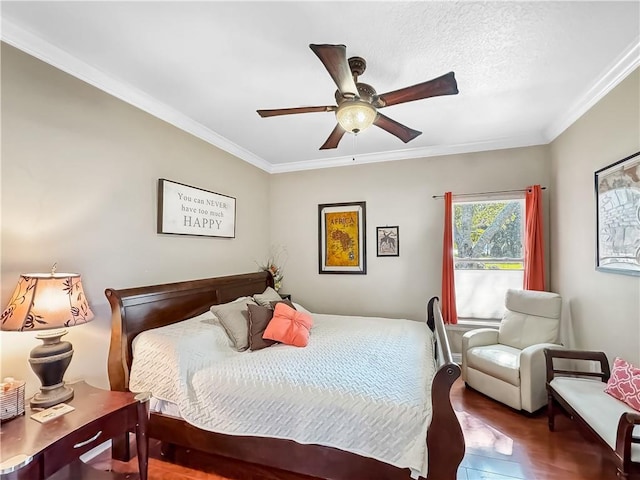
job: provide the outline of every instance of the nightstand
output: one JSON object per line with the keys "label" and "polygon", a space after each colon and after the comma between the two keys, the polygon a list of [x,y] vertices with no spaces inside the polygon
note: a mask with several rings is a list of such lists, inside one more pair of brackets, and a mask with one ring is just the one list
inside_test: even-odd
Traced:
{"label": "nightstand", "polygon": [[[27,408],[24,416],[13,419],[0,425],[0,479],[5,480],[50,480],[113,479],[136,478],[147,480],[148,452],[147,430],[150,394],[137,394],[99,389],[82,382],[71,384],[74,390],[74,398],[68,403],[76,409],[45,424],[29,418],[33,411]],[[139,470],[139,474],[120,474],[95,470],[81,462],[79,456],[110,439],[119,436],[127,432],[135,432]]]}

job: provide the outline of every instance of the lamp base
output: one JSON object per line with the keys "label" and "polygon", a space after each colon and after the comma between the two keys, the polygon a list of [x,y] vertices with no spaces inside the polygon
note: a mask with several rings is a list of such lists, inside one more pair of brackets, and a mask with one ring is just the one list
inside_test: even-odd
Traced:
{"label": "lamp base", "polygon": [[66,334],[66,330],[42,333],[36,336],[44,343],[32,349],[29,361],[34,372],[41,381],[40,391],[30,401],[31,408],[47,408],[74,398],[72,387],[65,386],[63,379],[66,370],[71,360],[73,353],[72,345],[68,342],[60,341],[61,337]]}
{"label": "lamp base", "polygon": [[35,394],[30,401],[30,407],[33,409],[44,409],[73,399],[74,393],[72,388],[63,384],[57,387],[41,387],[41,391]]}

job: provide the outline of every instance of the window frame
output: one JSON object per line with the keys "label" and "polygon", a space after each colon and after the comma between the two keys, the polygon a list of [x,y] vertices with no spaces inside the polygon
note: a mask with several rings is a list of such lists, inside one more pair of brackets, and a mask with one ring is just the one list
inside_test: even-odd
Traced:
{"label": "window frame", "polygon": [[[456,286],[456,305],[458,312],[459,323],[483,326],[495,325],[501,320],[504,309],[504,304],[502,290],[506,293],[507,288],[522,288],[524,279],[524,246],[526,237],[526,209],[524,192],[509,192],[509,193],[466,196],[453,196],[452,201],[453,212],[452,233],[452,244],[454,268],[454,279]],[[496,203],[500,202],[519,202],[521,211],[520,220],[520,236],[522,244],[521,256],[509,263],[521,263],[523,268],[513,269],[464,269],[456,268],[457,263],[465,257],[458,257],[457,252],[455,215],[457,206],[463,204]],[[502,279],[502,283],[507,283],[507,287],[501,287],[491,302],[493,306],[490,315],[487,310],[475,305],[467,303],[461,304],[461,296],[466,303],[471,294],[462,288],[461,273],[466,272],[480,272],[485,271],[487,276],[493,275],[501,271],[505,272],[520,272],[519,276],[511,275],[516,279]],[[510,261],[504,258],[491,257],[483,258],[474,259],[488,263],[492,260],[499,262],[505,262]]]}

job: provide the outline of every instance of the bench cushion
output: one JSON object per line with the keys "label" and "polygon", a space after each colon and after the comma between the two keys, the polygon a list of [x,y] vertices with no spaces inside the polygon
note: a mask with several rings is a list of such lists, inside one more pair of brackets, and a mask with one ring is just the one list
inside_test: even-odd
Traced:
{"label": "bench cushion", "polygon": [[[553,390],[565,400],[598,434],[614,451],[615,449],[617,429],[619,420],[623,413],[630,412],[637,413],[627,405],[604,392],[606,384],[598,380],[568,377],[556,377],[549,383]],[[640,462],[640,444],[632,444],[631,461]],[[635,426],[633,437],[640,437],[640,426]]]}

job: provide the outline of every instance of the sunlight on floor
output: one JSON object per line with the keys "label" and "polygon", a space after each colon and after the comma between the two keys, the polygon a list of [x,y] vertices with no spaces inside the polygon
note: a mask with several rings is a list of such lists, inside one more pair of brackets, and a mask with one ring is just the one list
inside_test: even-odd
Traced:
{"label": "sunlight on floor", "polygon": [[455,411],[462,426],[462,427],[467,448],[473,448],[485,450],[490,450],[505,455],[511,456],[513,453],[513,439],[500,432],[482,421],[465,412],[459,411]]}

